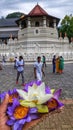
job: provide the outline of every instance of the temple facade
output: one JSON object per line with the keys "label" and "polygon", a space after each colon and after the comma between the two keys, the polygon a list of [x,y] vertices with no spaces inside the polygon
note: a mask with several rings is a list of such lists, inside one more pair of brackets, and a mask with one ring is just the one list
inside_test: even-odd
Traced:
{"label": "temple facade", "polygon": [[46,11],[37,4],[27,15],[23,15],[20,19],[16,20],[16,22],[19,28],[18,33],[18,39],[14,39],[11,37],[9,38],[8,43],[7,45],[0,45],[0,55],[6,55],[7,59],[8,60],[16,56],[22,55],[24,57],[25,61],[33,61],[37,58],[36,57],[40,55],[42,57],[44,54],[46,57],[47,61],[51,61],[52,58],[54,54],[58,56],[58,55],[62,55],[63,56],[65,60],[73,60],[73,40],[71,44],[69,44],[69,42],[66,33],[64,38],[63,39],[61,33],[59,38],[58,34],[57,27],[60,20],[59,18],[49,15]]}

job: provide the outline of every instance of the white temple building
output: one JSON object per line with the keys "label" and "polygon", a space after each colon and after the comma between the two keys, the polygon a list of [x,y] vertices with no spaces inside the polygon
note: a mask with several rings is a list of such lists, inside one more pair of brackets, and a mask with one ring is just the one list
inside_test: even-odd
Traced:
{"label": "white temple building", "polygon": [[27,15],[23,15],[20,19],[19,18],[16,22],[19,28],[18,33],[18,39],[12,39],[12,35],[10,38],[7,45],[2,44],[1,46],[0,44],[0,56],[1,56],[5,55],[8,61],[11,58],[15,58],[13,57],[21,55],[23,56],[25,61],[35,61],[37,56],[39,56],[40,54],[41,58],[44,54],[45,56],[47,61],[51,61],[54,54],[55,55],[61,55],[63,56],[65,60],[73,60],[73,39],[70,45],[66,33],[64,39],[60,36],[59,38],[58,35],[57,27],[60,20],[60,19],[50,15],[42,8],[37,4]]}

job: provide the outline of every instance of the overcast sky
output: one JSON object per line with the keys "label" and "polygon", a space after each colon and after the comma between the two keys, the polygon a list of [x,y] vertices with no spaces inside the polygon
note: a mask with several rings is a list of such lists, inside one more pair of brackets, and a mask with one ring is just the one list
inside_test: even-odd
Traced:
{"label": "overcast sky", "polygon": [[72,14],[73,17],[73,0],[0,0],[0,19],[3,15],[5,17],[6,15],[14,12],[22,12],[26,14],[28,14],[33,8],[37,3],[50,15],[52,15],[61,19],[65,17],[64,16],[67,14],[68,15]]}

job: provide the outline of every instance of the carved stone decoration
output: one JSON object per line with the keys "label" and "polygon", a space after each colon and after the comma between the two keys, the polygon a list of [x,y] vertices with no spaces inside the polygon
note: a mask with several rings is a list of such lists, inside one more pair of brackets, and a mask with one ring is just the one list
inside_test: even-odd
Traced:
{"label": "carved stone decoration", "polygon": [[62,37],[62,32],[60,32],[60,37]]}
{"label": "carved stone decoration", "polygon": [[67,33],[65,31],[65,37],[67,37]]}
{"label": "carved stone decoration", "polygon": [[65,32],[64,38],[64,42],[68,43],[69,41],[68,36],[67,38],[67,33]]}
{"label": "carved stone decoration", "polygon": [[60,37],[59,38],[60,42],[63,42],[62,33],[61,31],[60,33]]}
{"label": "carved stone decoration", "polygon": [[73,43],[73,37],[71,37],[71,43]]}

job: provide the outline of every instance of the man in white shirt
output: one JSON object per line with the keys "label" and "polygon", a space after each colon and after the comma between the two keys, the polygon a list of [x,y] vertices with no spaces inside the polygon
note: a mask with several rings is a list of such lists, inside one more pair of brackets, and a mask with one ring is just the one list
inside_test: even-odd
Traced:
{"label": "man in white shirt", "polygon": [[34,64],[34,75],[35,79],[40,80],[38,81],[42,81],[42,72],[45,77],[45,74],[43,70],[43,65],[41,61],[41,57],[39,56],[38,55],[37,60]]}
{"label": "man in white shirt", "polygon": [[17,64],[17,73],[16,84],[18,84],[18,82],[20,74],[21,74],[22,78],[22,84],[24,87],[24,61],[22,56],[19,56],[19,59],[16,64]]}

